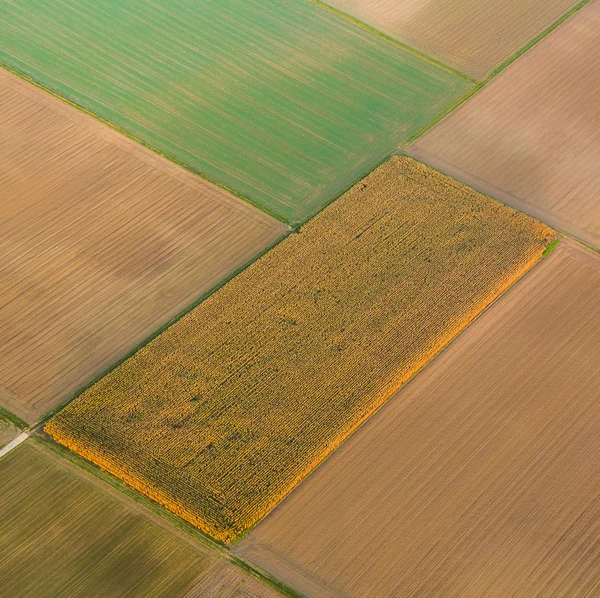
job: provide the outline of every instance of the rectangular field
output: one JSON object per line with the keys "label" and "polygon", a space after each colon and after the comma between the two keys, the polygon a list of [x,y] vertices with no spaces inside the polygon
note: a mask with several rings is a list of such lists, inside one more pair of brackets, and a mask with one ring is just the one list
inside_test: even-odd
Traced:
{"label": "rectangular field", "polygon": [[70,465],[58,461],[30,439],[0,459],[0,519],[3,523],[0,538],[0,594],[12,597],[74,597],[176,596],[185,594],[216,559],[200,552],[187,542],[170,533],[92,482],[79,476]]}
{"label": "rectangular field", "polygon": [[124,355],[193,301],[279,237],[286,229],[285,225],[116,133],[111,129],[7,73],[0,70],[0,327],[0,405],[31,424]]}
{"label": "rectangular field", "polygon": [[518,60],[481,91],[413,144],[411,154],[463,181],[593,245],[600,249],[600,103],[597,92],[600,87],[600,45],[597,40],[600,27],[600,1],[593,0]]}
{"label": "rectangular field", "polygon": [[235,551],[309,596],[531,596],[597,596],[600,585],[600,497],[600,391],[600,258],[564,241],[545,260],[497,302],[391,400],[295,492],[239,544]]}
{"label": "rectangular field", "polygon": [[303,220],[357,180],[472,86],[470,82],[408,53],[306,0],[205,0],[196,3],[185,0],[130,0],[126,2],[93,2],[82,0],[10,0],[1,7],[2,34],[0,60],[181,162],[289,221]]}
{"label": "rectangular field", "polygon": [[408,158],[397,157],[384,164],[304,226],[70,404],[45,426],[55,439],[119,477],[216,538],[230,542],[255,524],[403,383],[537,259],[554,236],[550,229]]}
{"label": "rectangular field", "polygon": [[325,0],[325,3],[383,32],[392,37],[476,78],[482,78],[507,60],[530,41],[553,24],[564,14],[578,4],[579,0],[512,0],[490,1],[456,0]]}

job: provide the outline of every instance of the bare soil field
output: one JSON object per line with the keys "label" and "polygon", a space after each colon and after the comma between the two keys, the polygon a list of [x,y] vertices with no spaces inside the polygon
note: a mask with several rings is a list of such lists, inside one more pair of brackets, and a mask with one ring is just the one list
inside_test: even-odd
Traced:
{"label": "bare soil field", "polygon": [[0,449],[9,444],[12,440],[18,436],[19,430],[14,426],[10,423],[0,419]]}
{"label": "bare soil field", "polygon": [[287,227],[265,214],[139,146],[100,123],[5,72],[0,72],[0,295],[0,405],[30,423],[58,405],[196,299],[280,236]]}
{"label": "bare soil field", "polygon": [[597,98],[600,87],[600,45],[597,40],[600,27],[600,1],[594,0],[559,27],[462,106],[412,145],[410,153],[439,169],[550,224],[600,248],[600,103]]}
{"label": "bare soil field", "polygon": [[235,548],[238,553],[309,596],[596,596],[600,589],[600,434],[600,302],[600,256],[565,241],[499,300],[389,402]]}
{"label": "bare soil field", "polygon": [[475,2],[471,0],[348,0],[325,0],[326,3],[355,18],[473,77],[482,78],[554,23],[565,13],[577,4],[579,0],[506,0],[495,2]]}
{"label": "bare soil field", "polygon": [[277,598],[281,596],[278,592],[246,574],[239,568],[225,561],[221,561],[210,569],[192,589],[186,594],[185,598],[204,598],[208,597],[221,598]]}

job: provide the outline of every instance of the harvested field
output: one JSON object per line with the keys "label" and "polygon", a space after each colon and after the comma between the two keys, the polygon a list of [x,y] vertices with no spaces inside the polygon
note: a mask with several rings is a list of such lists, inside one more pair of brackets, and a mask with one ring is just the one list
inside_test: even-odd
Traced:
{"label": "harvested field", "polygon": [[600,367],[600,257],[564,241],[548,257],[477,320],[385,406],[236,548],[237,552],[309,596],[595,596],[600,586],[600,495]]}
{"label": "harvested field", "polygon": [[12,0],[3,3],[1,61],[128,132],[137,138],[290,221],[302,221],[366,173],[472,86],[471,82],[414,56],[306,0],[205,0],[196,3],[185,0],[132,0],[108,3],[79,0]]}
{"label": "harvested field", "polygon": [[600,103],[597,96],[600,85],[600,45],[597,40],[600,27],[600,1],[594,0],[518,60],[481,91],[417,141],[410,150],[412,154],[441,170],[599,248],[600,244]]}
{"label": "harvested field", "polygon": [[0,405],[31,423],[62,402],[232,272],[284,233],[285,225],[132,142],[103,125],[7,73],[0,71],[0,320]]}
{"label": "harvested field", "polygon": [[0,536],[0,595],[12,598],[25,597],[129,597],[173,596],[184,595],[215,559],[197,550],[185,541],[173,535],[115,497],[106,493],[94,483],[80,476],[66,463],[57,461],[35,443],[29,441],[10,452],[0,462],[0,518],[2,525]]}
{"label": "harvested field", "polygon": [[423,52],[476,78],[482,78],[505,61],[558,20],[567,12],[578,4],[579,0],[510,0],[479,2],[468,0],[447,0],[443,1],[419,0],[326,0],[326,3],[408,45],[417,48]]}
{"label": "harvested field", "polygon": [[537,259],[554,236],[549,228],[408,158],[396,157],[377,169],[338,200],[153,341],[79,397],[45,426],[56,440],[109,471],[219,540],[230,542],[255,524],[404,382]]}
{"label": "harvested field", "polygon": [[10,443],[13,439],[17,437],[20,432],[16,427],[9,423],[1,419],[0,420],[0,449]]}
{"label": "harvested field", "polygon": [[238,567],[222,561],[210,569],[194,587],[186,594],[184,598],[204,598],[208,597],[229,598],[280,598],[280,594],[271,588],[246,574]]}

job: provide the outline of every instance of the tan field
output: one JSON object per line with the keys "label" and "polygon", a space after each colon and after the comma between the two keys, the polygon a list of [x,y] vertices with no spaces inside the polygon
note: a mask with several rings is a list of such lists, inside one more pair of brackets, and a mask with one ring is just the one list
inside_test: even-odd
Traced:
{"label": "tan field", "polygon": [[476,2],[471,0],[326,0],[326,3],[411,46],[471,76],[481,78],[504,62],[578,3],[578,0],[512,0]]}
{"label": "tan field", "polygon": [[208,597],[221,598],[280,598],[281,596],[278,592],[246,574],[237,567],[222,560],[207,572],[193,589],[186,594],[185,598],[204,598]]}
{"label": "tan field", "polygon": [[10,423],[0,419],[0,449],[9,444],[12,440],[18,436],[19,430],[14,426]]}
{"label": "tan field", "polygon": [[0,255],[0,405],[31,423],[69,397],[76,389],[92,379],[205,292],[280,236],[286,227],[252,207],[139,146],[104,125],[5,72],[0,72]]}
{"label": "tan field", "polygon": [[582,9],[516,62],[466,103],[417,141],[410,150],[411,154],[455,177],[599,248],[600,244],[600,103],[597,96],[600,85],[600,45],[597,40],[600,27],[600,1],[595,0]]}
{"label": "tan field", "polygon": [[600,433],[600,257],[564,241],[544,261],[500,299],[355,434],[327,462],[238,545],[237,552],[309,596],[591,596],[600,593]]}

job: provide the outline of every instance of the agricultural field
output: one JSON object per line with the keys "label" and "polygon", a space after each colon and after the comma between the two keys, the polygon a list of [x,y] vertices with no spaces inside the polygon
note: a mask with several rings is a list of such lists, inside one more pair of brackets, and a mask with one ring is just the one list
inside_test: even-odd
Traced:
{"label": "agricultural field", "polygon": [[537,267],[493,305],[375,415],[294,493],[234,548],[238,554],[262,567],[308,596],[596,596],[600,585],[600,503],[597,491],[600,474],[600,368],[600,256],[564,240]]}
{"label": "agricultural field", "polygon": [[241,569],[222,560],[218,565],[213,566],[190,591],[186,593],[185,598],[204,598],[208,597],[229,598],[282,598],[279,593],[257,580],[244,573]]}
{"label": "agricultural field", "polygon": [[434,58],[478,79],[483,78],[556,22],[566,13],[578,5],[579,0],[504,0],[500,2],[463,0],[402,0],[325,0],[327,4]]}
{"label": "agricultural field", "polygon": [[417,141],[409,150],[411,154],[441,170],[596,247],[600,248],[600,106],[598,99],[600,51],[598,32],[600,28],[600,1],[593,0],[502,73],[481,91]]}
{"label": "agricultural field", "polygon": [[288,228],[276,220],[127,139],[102,124],[7,73],[0,71],[0,326],[0,405],[31,424],[61,403],[194,301],[280,237]]}
{"label": "agricultural field", "polygon": [[382,161],[411,136],[473,86],[471,81],[406,51],[306,0],[206,0],[195,3],[184,0],[130,0],[126,2],[87,2],[83,0],[10,0],[1,7],[2,35],[0,61],[118,127],[147,144],[289,222],[298,222],[313,214]]}
{"label": "agricultural field", "polygon": [[0,418],[0,449],[1,449],[8,444],[20,434],[19,430],[14,426],[10,423]]}
{"label": "agricultural field", "polygon": [[314,218],[76,399],[44,427],[59,442],[107,470],[220,541],[231,542],[252,527],[383,402],[540,257],[555,235],[545,226],[407,157],[395,157],[373,172]]}
{"label": "agricultural field", "polygon": [[213,563],[211,557],[190,546],[188,542],[173,535],[122,501],[73,471],[71,466],[55,458],[31,439],[0,460],[0,518],[3,524],[0,539],[0,595],[14,598],[22,596],[75,597],[101,596],[106,597],[136,596],[143,597],[184,595]]}

